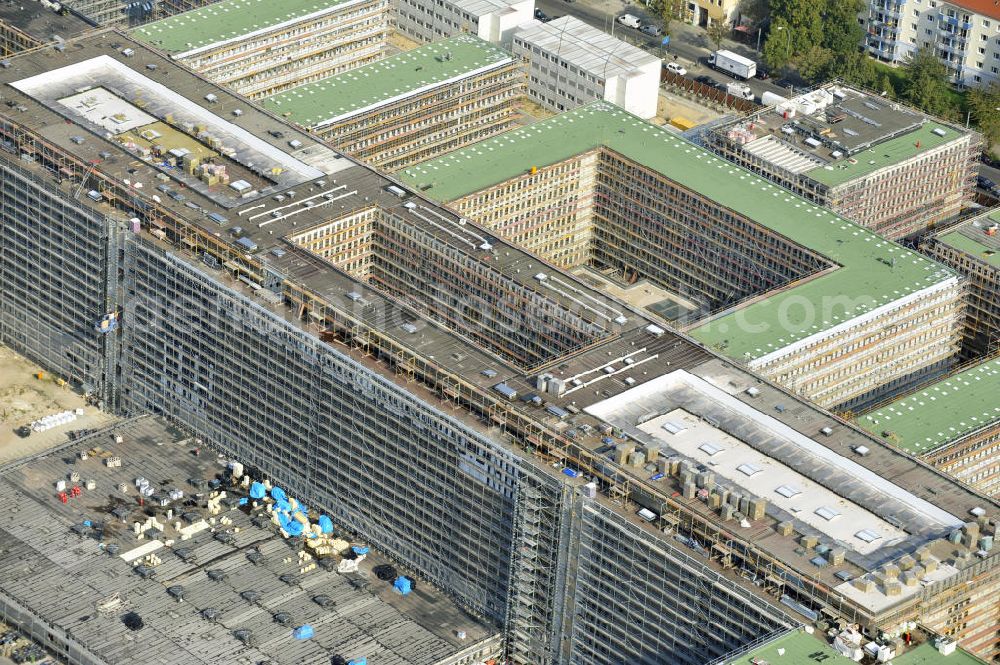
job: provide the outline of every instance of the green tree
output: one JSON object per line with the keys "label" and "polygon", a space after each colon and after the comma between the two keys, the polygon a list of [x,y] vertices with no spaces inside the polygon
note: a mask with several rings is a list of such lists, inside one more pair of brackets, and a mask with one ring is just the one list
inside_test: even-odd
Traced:
{"label": "green tree", "polygon": [[723,39],[729,37],[731,33],[731,25],[726,21],[712,21],[707,29],[707,33],[710,40],[715,46],[716,51],[721,48]]}
{"label": "green tree", "polygon": [[865,30],[858,21],[859,14],[867,8],[866,0],[827,0],[822,17],[823,33],[822,46],[838,54],[845,54],[858,51],[865,36]]}
{"label": "green tree", "polygon": [[810,83],[819,83],[831,77],[831,72],[835,65],[836,55],[831,49],[816,45],[801,55],[797,61],[799,74]]}
{"label": "green tree", "polygon": [[901,92],[903,97],[915,106],[930,114],[950,118],[956,115],[957,109],[949,88],[947,69],[938,59],[933,50],[929,48],[922,48],[911,56],[905,67],[906,75],[905,87]]}
{"label": "green tree", "polygon": [[791,30],[787,22],[780,18],[776,18],[772,21],[767,38],[762,48],[762,53],[764,61],[771,70],[776,71],[787,66],[791,62],[794,52],[792,44]]}
{"label": "green tree", "polygon": [[654,6],[662,21],[663,31],[665,35],[671,35],[671,23],[675,20],[685,18],[687,11],[687,0],[658,0]]}
{"label": "green tree", "polygon": [[829,73],[830,77],[838,77],[850,84],[862,87],[871,87],[876,85],[878,74],[874,62],[864,53],[860,51],[855,51],[851,53],[837,55],[834,59]]}
{"label": "green tree", "polygon": [[972,118],[984,136],[987,151],[991,151],[993,147],[1000,143],[1000,106],[1000,85],[995,82],[986,89],[973,89],[969,91],[967,99]]}
{"label": "green tree", "polygon": [[770,0],[770,8],[772,20],[772,36],[774,25],[780,20],[792,29],[791,50],[793,55],[804,53],[809,50],[812,46],[823,43],[824,33],[823,16],[828,0]]}
{"label": "green tree", "polygon": [[743,0],[739,6],[739,12],[743,22],[756,26],[764,22],[769,15],[769,8],[767,0]]}
{"label": "green tree", "polygon": [[881,74],[877,74],[874,89],[881,94],[889,98],[895,98],[897,94],[892,80],[887,73],[883,72]]}

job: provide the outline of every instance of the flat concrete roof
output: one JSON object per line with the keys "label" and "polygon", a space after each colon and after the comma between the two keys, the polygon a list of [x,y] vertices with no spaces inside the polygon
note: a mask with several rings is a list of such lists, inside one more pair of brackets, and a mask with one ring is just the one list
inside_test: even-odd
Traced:
{"label": "flat concrete roof", "polygon": [[514,61],[509,53],[473,35],[463,34],[395,55],[356,69],[282,92],[261,101],[263,107],[302,126],[316,129],[392,102],[490,70]]}
{"label": "flat concrete roof", "polygon": [[[857,424],[874,435],[917,455],[925,454],[976,430],[996,423],[1000,418],[1000,360],[995,359],[981,363],[898,399],[856,419]],[[884,437],[882,432],[891,432],[890,436]]]}
{"label": "flat concrete roof", "polygon": [[533,21],[518,29],[513,38],[522,40],[577,67],[581,70],[603,81],[615,76],[627,75],[639,68],[660,62],[659,58],[588,24],[572,16],[567,15],[548,22]]}
{"label": "flat concrete roof", "polygon": [[95,27],[71,11],[63,14],[42,6],[40,2],[8,2],[0,3],[0,20],[43,42],[71,39]]}
{"label": "flat concrete roof", "polygon": [[936,240],[967,254],[993,267],[1000,267],[1000,231],[995,235],[988,235],[987,230],[995,225],[1000,226],[1000,210],[995,210],[952,227],[934,236]]}
{"label": "flat concrete roof", "polygon": [[266,32],[276,27],[301,20],[312,15],[320,15],[344,4],[352,4],[355,0],[224,0],[146,24],[130,32],[134,38],[181,57],[200,49]]}
{"label": "flat concrete roof", "polygon": [[907,297],[957,281],[956,272],[889,240],[715,155],[662,128],[642,120],[608,102],[598,101],[524,128],[517,129],[401,171],[398,177],[427,196],[446,203],[517,177],[527,176],[531,168],[551,165],[602,147],[620,154],[827,258],[837,268],[787,287],[763,299],[735,309],[691,330],[692,337],[732,358],[746,361],[761,358]]}
{"label": "flat concrete roof", "polygon": [[808,177],[821,183],[832,187],[863,177],[884,168],[910,159],[952,141],[962,136],[957,130],[937,122],[927,121],[917,128],[902,135],[877,144],[865,150],[853,153],[850,158],[842,158],[833,163],[811,169],[807,173]]}
{"label": "flat concrete roof", "polygon": [[[213,517],[205,506],[210,494],[203,484],[226,472],[225,461],[212,454],[193,455],[194,436],[158,418],[144,416],[103,430],[46,455],[18,461],[0,470],[0,501],[17,509],[0,514],[0,589],[48,623],[68,632],[88,651],[106,662],[134,661],[214,665],[219,662],[328,663],[336,655],[349,659],[366,655],[372,663],[434,663],[492,635],[497,629],[474,618],[427,582],[417,579],[418,591],[402,596],[372,573],[373,566],[392,562],[372,550],[357,573],[342,574],[321,565],[303,574],[296,552],[265,516],[261,521],[235,506],[242,490],[225,486],[233,505],[223,504],[221,516],[233,521],[206,527],[184,540],[173,524],[180,520],[183,529]],[[54,483],[74,471],[98,485],[63,504],[54,495]],[[135,482],[137,477],[147,478],[159,495],[176,488],[185,494],[164,508],[149,500],[140,507]],[[165,528],[139,541],[132,530],[133,521],[145,522],[151,509]],[[146,626],[135,632],[122,623],[127,611],[138,614]],[[313,639],[294,639],[292,630],[306,623],[314,628]],[[147,549],[162,561],[155,566],[135,557]],[[144,563],[155,572],[149,579],[135,573],[134,563]],[[336,606],[323,608],[312,599],[319,594],[330,596]],[[119,455],[123,461],[121,468],[107,468],[102,460]],[[166,518],[167,509],[193,516],[182,520]],[[233,633],[249,629],[251,644],[244,644]],[[185,601],[179,603],[167,590],[182,587]],[[264,559],[255,565],[246,555],[258,551]],[[253,603],[241,595],[249,590],[259,595]],[[218,571],[226,577],[216,582],[207,571]],[[215,621],[205,618],[207,609],[217,612]],[[89,451],[88,460],[80,460],[79,451]],[[284,624],[275,618],[282,612],[288,616]],[[121,434],[123,442],[116,445],[112,435]],[[466,640],[457,639],[457,630],[465,631]]]}

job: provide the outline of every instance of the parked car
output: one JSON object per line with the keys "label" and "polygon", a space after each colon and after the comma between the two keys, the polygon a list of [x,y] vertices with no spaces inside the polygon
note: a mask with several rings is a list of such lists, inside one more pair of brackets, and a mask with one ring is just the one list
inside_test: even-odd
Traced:
{"label": "parked car", "polygon": [[652,36],[659,36],[664,33],[660,27],[653,24],[644,24],[640,29],[642,33]]}
{"label": "parked car", "polygon": [[675,62],[667,62],[664,66],[668,71],[672,72],[681,76],[686,76],[687,71],[684,67],[679,64]]}
{"label": "parked car", "polygon": [[706,85],[713,86],[717,85],[716,81],[712,77],[705,75],[701,75],[695,78],[696,82]]}
{"label": "parked car", "polygon": [[617,17],[616,21],[623,26],[635,29],[639,29],[641,25],[641,22],[639,18],[633,15],[628,14],[624,14],[624,15]]}
{"label": "parked car", "polygon": [[542,22],[546,22],[548,20],[548,16],[540,9],[536,8],[534,11],[534,18]]}
{"label": "parked car", "polygon": [[984,190],[991,190],[997,185],[991,180],[983,176],[977,176],[976,181],[978,187]]}
{"label": "parked car", "polygon": [[760,67],[758,67],[756,71],[755,77],[761,80],[765,80],[769,79],[769,74],[767,70]]}

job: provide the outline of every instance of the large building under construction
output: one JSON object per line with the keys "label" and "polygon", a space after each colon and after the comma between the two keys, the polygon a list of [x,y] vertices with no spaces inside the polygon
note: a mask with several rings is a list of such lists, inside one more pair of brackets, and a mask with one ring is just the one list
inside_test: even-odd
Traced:
{"label": "large building under construction", "polygon": [[966,308],[963,331],[962,355],[968,359],[995,354],[1000,348],[1000,257],[1000,235],[1000,211],[993,210],[921,239],[920,249],[933,258],[953,268],[965,276]]}
{"label": "large building under construction", "polygon": [[132,31],[135,38],[163,51],[214,82],[225,85],[250,98],[270,95],[290,87],[314,81],[379,59],[386,44],[390,4],[387,0],[301,0],[224,0],[147,24]]}
{"label": "large building under construction", "polygon": [[705,132],[705,144],[724,157],[892,240],[916,234],[958,215],[972,200],[981,138],[977,133],[937,120],[897,102],[838,84],[830,84],[791,99],[776,98],[764,110]]}
{"label": "large building under construction", "polygon": [[263,101],[264,107],[320,136],[338,150],[375,167],[393,171],[448,152],[512,128],[517,104],[525,94],[526,75],[522,64],[508,53],[474,36],[465,34],[416,48],[342,74],[284,91]]}
{"label": "large building under construction", "polygon": [[562,267],[592,266],[625,287],[646,280],[665,290],[664,302],[675,296],[691,304],[679,322],[699,341],[821,405],[848,407],[947,366],[958,348],[962,309],[958,274],[754,175],[608,103],[598,102],[402,171],[403,181],[430,197],[447,203],[504,237]]}
{"label": "large building under construction", "polygon": [[990,496],[1000,497],[1000,412],[995,405],[1000,379],[1000,361],[991,360],[974,364],[948,377],[924,386],[918,390],[895,399],[857,418],[857,425],[890,443],[906,450],[981,492]]}
{"label": "large building under construction", "polygon": [[[156,414],[187,424],[205,444],[273,480],[394,558],[502,634],[507,658],[522,665],[667,661],[699,665],[805,622],[851,622],[873,636],[916,620],[987,658],[998,656],[1000,556],[992,547],[1000,505],[737,365],[617,297],[595,289],[547,259],[497,237],[502,234],[437,204],[406,182],[387,178],[114,31],[73,41],[65,50],[45,49],[15,57],[0,73],[0,88],[13,105],[1,109],[0,340],[67,378],[121,415]],[[591,160],[591,176],[605,183],[627,171],[636,187],[666,177],[637,161],[633,143],[656,142],[707,191],[673,188],[674,199],[715,215],[711,200],[729,204],[721,220],[790,254],[789,264],[755,276],[754,289],[822,268],[823,273],[786,293],[823,283],[877,289],[872,317],[909,335],[907,317],[943,320],[941,329],[924,325],[923,350],[933,357],[952,345],[953,274],[686,144],[603,102],[577,113],[596,145],[578,154],[566,131],[559,151],[541,133],[535,141],[552,153],[533,175],[555,189],[568,159]],[[789,224],[772,230],[750,224],[769,205],[779,205]],[[793,229],[811,226],[830,240],[797,247]],[[844,327],[868,325],[853,309],[832,313]],[[725,199],[703,171],[730,173]],[[730,292],[707,278],[702,291],[723,302]],[[812,343],[816,323],[785,334]],[[463,176],[489,188],[471,158]],[[626,199],[608,199],[608,208],[641,209]],[[607,190],[594,187],[579,194],[603,199]]]}

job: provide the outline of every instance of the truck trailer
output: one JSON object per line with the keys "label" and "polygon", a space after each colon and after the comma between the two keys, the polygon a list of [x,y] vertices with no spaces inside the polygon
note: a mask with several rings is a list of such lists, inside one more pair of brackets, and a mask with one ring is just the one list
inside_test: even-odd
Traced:
{"label": "truck trailer", "polygon": [[708,59],[708,64],[715,69],[729,74],[734,77],[746,80],[755,76],[757,64],[754,61],[727,50],[718,50],[710,55]]}

